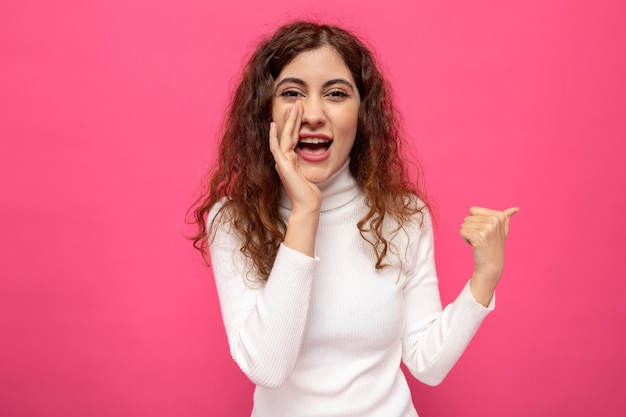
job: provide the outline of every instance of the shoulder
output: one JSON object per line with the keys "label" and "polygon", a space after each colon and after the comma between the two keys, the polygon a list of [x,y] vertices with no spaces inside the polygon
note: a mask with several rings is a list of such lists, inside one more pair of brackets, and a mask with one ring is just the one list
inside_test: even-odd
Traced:
{"label": "shoulder", "polygon": [[428,205],[416,195],[410,194],[403,196],[403,202],[404,212],[398,216],[398,220],[400,223],[402,228],[409,229],[413,232],[418,232],[423,228],[432,227],[432,217]]}
{"label": "shoulder", "polygon": [[403,207],[401,213],[387,213],[384,222],[384,233],[388,240],[390,245],[390,252],[401,258],[408,258],[412,259],[419,246],[428,241],[432,235],[432,219],[427,205],[415,195],[404,196]]}
{"label": "shoulder", "polygon": [[212,237],[214,237],[216,232],[229,232],[231,228],[234,219],[233,212],[229,199],[227,197],[223,197],[215,203],[210,209],[207,214],[207,231],[210,242]]}

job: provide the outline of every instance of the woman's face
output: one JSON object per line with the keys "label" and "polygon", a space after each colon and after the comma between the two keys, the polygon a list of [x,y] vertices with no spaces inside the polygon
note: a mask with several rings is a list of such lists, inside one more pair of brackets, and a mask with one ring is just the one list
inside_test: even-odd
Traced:
{"label": "woman's face", "polygon": [[340,55],[332,47],[325,46],[300,53],[282,69],[273,86],[272,119],[277,124],[279,141],[287,116],[287,109],[293,106],[298,101],[302,102],[303,111],[299,131],[299,141],[295,151],[298,156],[298,163],[305,177],[313,183],[323,182],[339,170],[348,158],[356,137],[360,98],[353,76]]}

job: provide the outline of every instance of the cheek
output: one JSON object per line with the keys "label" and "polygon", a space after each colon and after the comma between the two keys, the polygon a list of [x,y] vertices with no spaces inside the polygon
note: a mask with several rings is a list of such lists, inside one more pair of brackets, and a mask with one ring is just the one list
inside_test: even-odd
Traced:
{"label": "cheek", "polygon": [[286,122],[287,114],[287,108],[291,105],[288,103],[278,103],[272,105],[271,112],[272,121],[276,123],[279,135],[281,133],[283,128]]}
{"label": "cheek", "polygon": [[280,117],[280,106],[274,105],[272,105],[271,112],[271,120],[276,123],[277,129],[279,136],[282,131],[284,121],[282,117]]}
{"label": "cheek", "polygon": [[341,117],[342,123],[342,129],[346,134],[355,135],[357,130],[358,124],[358,111],[354,111],[350,110],[345,112]]}
{"label": "cheek", "polygon": [[[271,103],[271,113],[272,121],[282,124],[284,121],[284,116],[286,109],[287,106],[283,103],[282,104],[278,101],[274,100]],[[283,115],[282,117],[280,116]]]}

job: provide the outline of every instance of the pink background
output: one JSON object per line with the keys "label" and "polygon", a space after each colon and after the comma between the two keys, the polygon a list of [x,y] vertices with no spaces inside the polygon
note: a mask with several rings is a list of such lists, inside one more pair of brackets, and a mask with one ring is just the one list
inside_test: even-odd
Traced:
{"label": "pink background", "polygon": [[450,302],[470,276],[472,255],[457,233],[469,205],[523,208],[512,223],[507,269],[498,294],[498,305],[447,380],[436,388],[411,382],[419,416],[620,416],[625,414],[626,365],[624,256],[626,227],[626,53],[626,7],[622,1],[337,1],[333,0],[251,1],[150,0],[54,1],[4,1],[0,6],[0,234],[0,416],[249,416],[252,387],[230,358],[211,274],[185,239],[184,213],[215,150],[214,136],[234,78],[257,36],[294,17],[316,18],[346,25],[361,35],[376,51],[392,83],[413,144],[424,164],[428,189],[438,206],[437,253],[443,301]]}

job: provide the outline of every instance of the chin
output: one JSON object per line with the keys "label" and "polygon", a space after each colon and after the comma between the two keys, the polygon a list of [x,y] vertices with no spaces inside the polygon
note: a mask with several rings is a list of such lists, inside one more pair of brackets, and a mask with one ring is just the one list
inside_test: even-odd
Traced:
{"label": "chin", "polygon": [[314,184],[318,184],[322,183],[330,178],[332,174],[325,170],[315,169],[303,169],[303,174],[305,178],[309,181]]}

